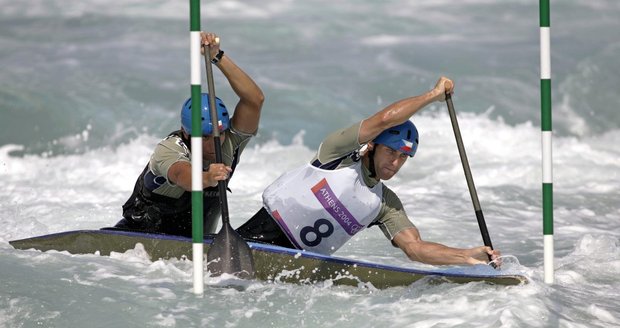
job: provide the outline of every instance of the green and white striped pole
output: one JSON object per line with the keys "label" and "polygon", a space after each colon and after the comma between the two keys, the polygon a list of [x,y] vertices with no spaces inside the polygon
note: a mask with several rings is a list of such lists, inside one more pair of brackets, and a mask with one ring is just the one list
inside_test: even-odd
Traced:
{"label": "green and white striped pole", "polygon": [[551,92],[550,23],[550,0],[540,0],[539,6],[540,22],[540,49],[541,71],[541,119],[542,141],[542,169],[543,221],[544,249],[544,282],[550,284],[554,282],[554,251],[553,228],[553,192],[552,159],[552,117]]}
{"label": "green and white striped pole", "polygon": [[192,208],[192,234],[193,250],[192,254],[193,266],[193,290],[195,294],[202,295],[204,291],[203,271],[204,273],[203,260],[204,256],[203,239],[203,205],[202,164],[202,121],[201,110],[202,106],[201,101],[201,54],[200,50],[201,46],[200,31],[200,0],[190,0],[190,53],[192,120],[191,146],[192,148],[191,155],[191,164],[192,190],[191,194]]}

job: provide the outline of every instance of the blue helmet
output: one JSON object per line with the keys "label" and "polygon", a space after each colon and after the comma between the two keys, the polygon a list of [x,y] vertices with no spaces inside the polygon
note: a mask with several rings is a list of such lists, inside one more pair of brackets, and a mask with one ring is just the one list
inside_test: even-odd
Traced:
{"label": "blue helmet", "polygon": [[[202,93],[201,98],[201,102],[202,108],[201,112],[202,120],[202,135],[211,135],[213,131],[211,120],[209,105],[209,98],[207,93]],[[220,98],[216,97],[216,105],[219,130],[222,131],[227,130],[230,126],[230,121],[229,114],[224,104]],[[181,113],[181,121],[183,129],[189,134],[192,135],[191,122],[192,114],[191,97],[184,102]]]}
{"label": "blue helmet", "polygon": [[411,121],[407,120],[407,121],[399,125],[386,129],[372,141],[376,144],[381,144],[393,149],[404,153],[412,157],[413,157],[417,150],[419,142],[419,137],[418,132],[415,126]]}

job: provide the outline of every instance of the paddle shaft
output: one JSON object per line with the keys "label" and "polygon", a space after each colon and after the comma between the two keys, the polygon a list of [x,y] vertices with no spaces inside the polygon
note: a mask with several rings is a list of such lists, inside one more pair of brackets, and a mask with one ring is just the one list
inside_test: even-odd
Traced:
{"label": "paddle shaft", "polygon": [[[493,249],[492,243],[489,235],[484,217],[482,212],[469,165],[462,139],[450,92],[446,94],[446,101],[458,149],[461,161],[465,175],[475,212],[478,223],[481,233],[484,245]],[[491,256],[489,254],[489,260],[491,260]]]}
{"label": "paddle shaft", "polygon": [[[216,159],[216,163],[223,163],[218,120],[216,105],[216,100],[212,64],[210,58],[209,46],[204,46],[207,81],[209,104],[211,121],[213,128],[213,135]],[[228,206],[227,206],[226,183],[223,179],[218,182],[219,199],[221,207],[222,225],[230,225]]]}
{"label": "paddle shaft", "polygon": [[[208,266],[212,276],[218,276],[223,273],[232,274],[236,274],[238,277],[250,279],[254,278],[255,274],[252,251],[246,241],[234,230],[230,224],[226,191],[226,182],[221,180],[218,183],[219,198],[221,207],[222,227],[220,231],[214,238],[207,253],[207,259],[215,259]],[[216,158],[216,163],[223,163],[218,120],[216,106],[212,63],[210,59],[210,54],[209,47],[204,46],[208,88],[210,115],[213,128],[213,135]]]}

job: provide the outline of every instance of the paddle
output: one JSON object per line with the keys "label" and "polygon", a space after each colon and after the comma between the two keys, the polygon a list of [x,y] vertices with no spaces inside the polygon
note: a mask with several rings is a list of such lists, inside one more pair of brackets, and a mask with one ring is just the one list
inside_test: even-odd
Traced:
{"label": "paddle", "polygon": [[[245,241],[230,225],[226,191],[226,182],[220,180],[218,184],[219,198],[221,207],[222,227],[218,234],[215,236],[207,253],[207,258],[209,262],[207,266],[212,276],[218,276],[224,273],[235,274],[239,277],[244,278],[254,278],[254,267],[252,253],[249,246]],[[223,163],[220,136],[216,106],[213,73],[212,65],[209,54],[209,48],[203,45],[205,56],[205,60],[211,121],[213,126],[213,135],[216,158],[216,163]]]}
{"label": "paddle", "polygon": [[[451,121],[457,144],[458,150],[472,200],[476,216],[481,233],[484,245],[493,249],[491,241],[480,205],[473,180],[467,157],[463,143],[454,108],[450,92],[446,92],[445,97]],[[493,263],[490,263],[494,268],[497,266]],[[491,256],[488,254],[489,261],[491,261]]]}

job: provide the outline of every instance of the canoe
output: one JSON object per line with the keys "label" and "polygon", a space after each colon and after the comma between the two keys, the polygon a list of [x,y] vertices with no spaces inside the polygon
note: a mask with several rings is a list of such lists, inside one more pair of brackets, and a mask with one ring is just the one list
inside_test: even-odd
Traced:
{"label": "canoe", "polygon": [[[517,285],[527,283],[529,278],[519,273],[505,272],[484,265],[441,269],[425,270],[387,265],[331,256],[255,242],[248,241],[254,258],[256,278],[261,280],[303,284],[313,284],[330,280],[336,285],[366,286],[380,289],[399,286],[407,286],[425,277],[429,283],[459,283],[482,282],[497,285]],[[91,254],[108,255],[112,252],[122,253],[135,247],[140,242],[152,260],[176,258],[192,258],[192,239],[179,236],[118,230],[100,229],[102,230],[76,230],[11,241],[10,244],[16,249],[24,250],[31,249],[46,251],[52,250],[63,251],[73,254]],[[205,255],[213,240],[213,235],[204,237]]]}

